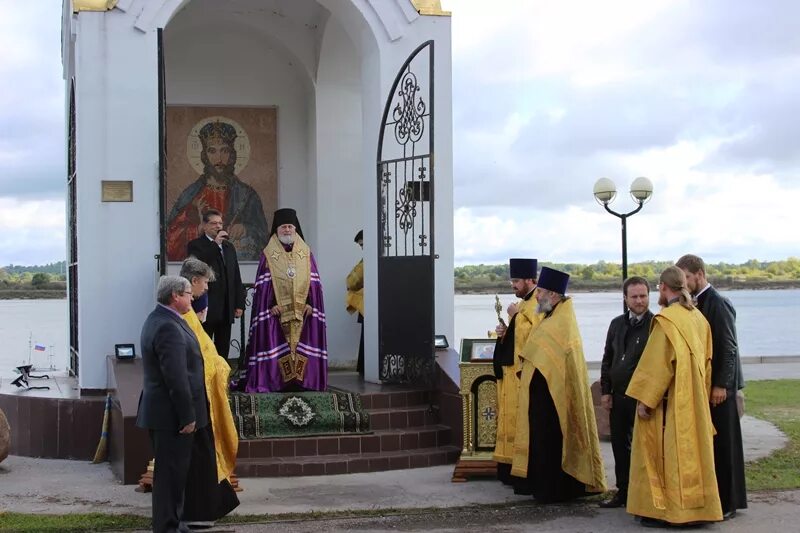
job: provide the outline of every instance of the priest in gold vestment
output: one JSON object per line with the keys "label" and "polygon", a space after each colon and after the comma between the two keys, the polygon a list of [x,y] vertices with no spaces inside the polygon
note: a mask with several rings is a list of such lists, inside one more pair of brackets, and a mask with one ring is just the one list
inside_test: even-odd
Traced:
{"label": "priest in gold vestment", "polygon": [[[364,293],[364,264],[362,258],[353,268],[346,278],[346,310],[351,314],[358,312],[358,323],[361,324],[361,329],[359,347],[357,362],[357,371],[363,378],[364,372]],[[363,230],[359,230],[353,241],[363,249]]]}
{"label": "priest in gold vestment", "polygon": [[[186,522],[205,522],[219,520],[240,504],[230,482],[235,466],[238,449],[238,436],[227,396],[230,367],[225,359],[219,356],[214,343],[204,329],[195,311],[191,308],[182,317],[194,333],[199,343],[203,360],[206,393],[210,424],[200,431],[206,431],[208,435],[197,435],[193,446],[190,470],[186,485],[183,518]],[[182,264],[180,275],[191,282],[192,296],[196,300],[208,290],[208,282],[214,279],[213,270],[205,263],[194,257],[189,257]]]}
{"label": "priest in gold vestment", "polygon": [[642,525],[653,526],[723,520],[714,467],[713,429],[709,405],[712,345],[710,328],[704,317],[693,305],[687,288],[685,275],[678,267],[668,267],[660,276],[659,303],[663,307],[653,319],[649,339],[627,390],[627,395],[639,401],[633,436],[627,512],[642,517]]}
{"label": "priest in gold vestment", "polygon": [[560,502],[606,490],[605,472],[602,460],[582,343],[571,298],[565,296],[569,275],[544,266],[540,273],[536,290],[537,312],[545,313],[540,324],[532,330],[520,354],[520,379],[512,469],[511,474],[527,480],[525,485],[516,488],[514,492],[531,494],[540,503]]}
{"label": "priest in gold vestment", "polygon": [[511,467],[516,424],[519,379],[517,375],[520,369],[519,355],[531,331],[541,321],[541,315],[536,312],[537,303],[533,296],[536,285],[537,271],[537,259],[513,258],[509,260],[509,272],[514,293],[520,300],[508,306],[509,325],[499,324],[495,330],[498,336],[493,357],[493,364],[497,387],[497,405],[498,409],[496,439],[494,458],[497,464],[497,475],[499,480],[505,484],[514,485],[519,481],[511,476]]}

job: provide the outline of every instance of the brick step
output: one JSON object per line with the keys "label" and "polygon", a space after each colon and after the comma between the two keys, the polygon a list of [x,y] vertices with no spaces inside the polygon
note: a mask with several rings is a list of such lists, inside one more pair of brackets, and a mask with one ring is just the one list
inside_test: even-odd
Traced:
{"label": "brick step", "polygon": [[389,408],[374,408],[366,410],[370,418],[370,427],[373,431],[392,428],[399,429],[438,424],[439,420],[438,410],[432,412],[429,405],[416,405],[412,406]]}
{"label": "brick step", "polygon": [[370,434],[360,435],[351,435],[243,440],[239,442],[238,460],[327,456],[339,454],[363,454],[414,450],[421,448],[432,448],[450,445],[452,439],[451,428],[440,424],[408,428],[394,428],[377,430]]}
{"label": "brick step", "polygon": [[433,398],[435,393],[428,390],[403,390],[405,391],[370,393],[364,393],[360,394],[362,405],[366,410],[375,409],[402,408],[413,406],[429,406],[431,398]]}
{"label": "brick step", "polygon": [[445,446],[388,452],[353,454],[324,455],[301,457],[246,459],[237,460],[236,473],[240,478],[255,477],[280,477],[329,475],[370,472],[428,467],[456,463],[462,448],[454,446]]}

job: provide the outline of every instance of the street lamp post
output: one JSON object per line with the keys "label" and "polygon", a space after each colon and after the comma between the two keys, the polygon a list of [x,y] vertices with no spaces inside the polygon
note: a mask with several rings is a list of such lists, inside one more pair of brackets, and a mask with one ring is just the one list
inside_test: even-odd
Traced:
{"label": "street lamp post", "polygon": [[[628,278],[627,265],[627,218],[635,214],[641,210],[644,204],[652,197],[653,187],[651,182],[648,178],[642,177],[637,177],[631,185],[630,193],[635,202],[638,204],[635,209],[627,213],[617,213],[608,206],[616,196],[616,187],[612,180],[605,178],[601,178],[594,184],[594,196],[597,202],[601,204],[607,212],[621,219],[622,251],[622,277],[623,281]],[[623,301],[623,309],[627,312],[627,308]]]}

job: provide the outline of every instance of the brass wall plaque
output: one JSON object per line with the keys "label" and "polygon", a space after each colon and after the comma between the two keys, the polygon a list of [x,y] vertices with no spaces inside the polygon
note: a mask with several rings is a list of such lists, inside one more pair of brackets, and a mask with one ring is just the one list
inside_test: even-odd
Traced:
{"label": "brass wall plaque", "polygon": [[133,202],[133,181],[122,181],[102,180],[101,185],[102,189],[101,202]]}

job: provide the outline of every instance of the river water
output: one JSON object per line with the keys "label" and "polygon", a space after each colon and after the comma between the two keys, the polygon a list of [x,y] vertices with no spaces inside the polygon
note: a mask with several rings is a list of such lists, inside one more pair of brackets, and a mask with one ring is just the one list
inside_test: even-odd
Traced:
{"label": "river water", "polygon": [[[0,300],[0,377],[12,377],[12,368],[29,360],[36,366],[44,369],[52,365],[63,370],[68,364],[67,300]],[[723,291],[732,301],[737,311],[737,326],[741,355],[746,356],[773,356],[800,355],[800,289],[786,290]],[[602,357],[603,346],[608,325],[611,319],[622,312],[621,296],[615,293],[575,293],[573,297],[587,361],[599,361]],[[494,311],[494,295],[455,295],[455,338],[449,341],[458,350],[461,338],[485,338],[489,329],[493,330],[496,324],[496,315]],[[499,295],[504,308],[515,299],[511,294]],[[655,313],[657,293],[651,293],[651,308]],[[32,346],[43,345],[46,351],[29,350],[29,340]]]}
{"label": "river water", "polygon": [[[720,291],[732,301],[737,313],[737,331],[741,356],[775,356],[800,355],[800,289],[785,290],[746,290]],[[622,294],[603,292],[573,294],[575,311],[584,346],[584,353],[587,361],[601,361],[608,326],[611,320],[622,312]],[[457,295],[455,301],[455,339],[487,337],[487,330],[494,329],[497,319],[494,311],[495,295]],[[651,310],[655,313],[658,309],[657,301],[658,293],[654,291],[651,295]],[[499,295],[504,308],[515,299],[513,295]]]}

